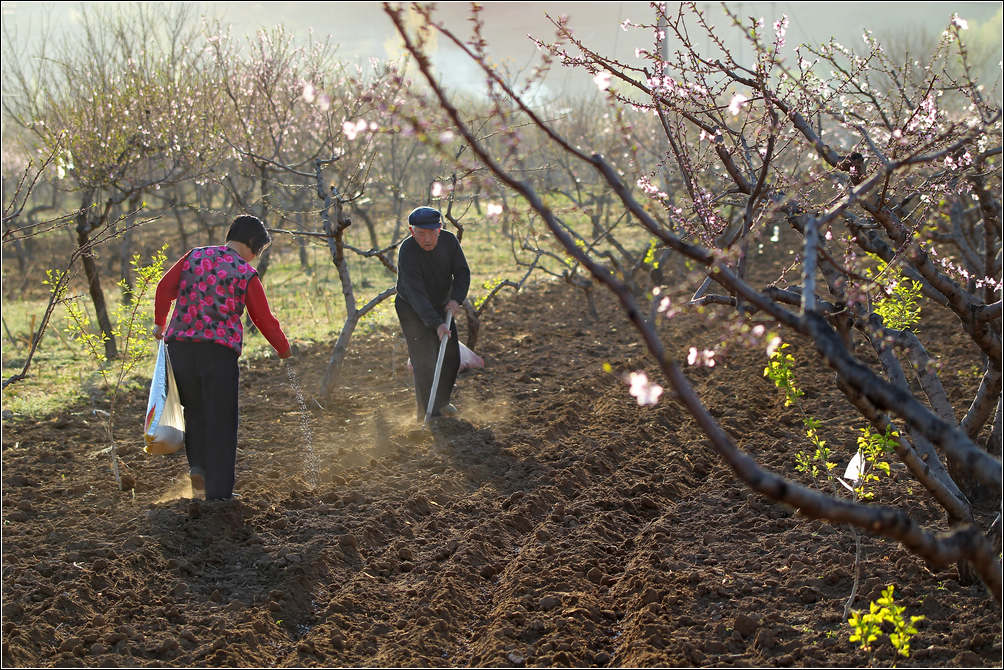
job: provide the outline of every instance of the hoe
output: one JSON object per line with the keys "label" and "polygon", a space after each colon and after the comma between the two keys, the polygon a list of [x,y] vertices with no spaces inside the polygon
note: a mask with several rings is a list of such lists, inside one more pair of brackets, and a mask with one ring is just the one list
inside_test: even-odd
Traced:
{"label": "hoe", "polygon": [[449,330],[452,324],[453,314],[447,311],[447,318],[446,323],[448,331],[447,335],[441,339],[436,364],[434,376],[431,388],[424,421],[424,425],[428,426],[437,396],[442,367],[445,355],[445,351],[450,335]]}

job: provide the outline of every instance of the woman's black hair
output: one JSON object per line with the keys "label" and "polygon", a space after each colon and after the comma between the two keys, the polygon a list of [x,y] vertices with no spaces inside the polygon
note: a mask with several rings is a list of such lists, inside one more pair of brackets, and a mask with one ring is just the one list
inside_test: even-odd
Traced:
{"label": "woman's black hair", "polygon": [[271,242],[271,238],[263,222],[257,217],[250,215],[242,215],[235,218],[227,234],[226,241],[237,241],[246,244],[256,256]]}

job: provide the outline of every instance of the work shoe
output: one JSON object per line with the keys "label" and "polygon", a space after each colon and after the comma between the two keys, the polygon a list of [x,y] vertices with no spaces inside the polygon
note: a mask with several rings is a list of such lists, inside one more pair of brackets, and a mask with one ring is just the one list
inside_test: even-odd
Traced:
{"label": "work shoe", "polygon": [[193,496],[200,495],[205,496],[205,476],[200,472],[194,469],[190,471],[190,479]]}
{"label": "work shoe", "polygon": [[453,404],[449,404],[440,409],[440,416],[451,418],[458,416],[459,411]]}

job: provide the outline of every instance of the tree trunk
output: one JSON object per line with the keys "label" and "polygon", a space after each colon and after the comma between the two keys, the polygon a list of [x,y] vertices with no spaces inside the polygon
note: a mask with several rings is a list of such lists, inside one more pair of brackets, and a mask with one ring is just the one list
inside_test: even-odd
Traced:
{"label": "tree trunk", "polygon": [[311,275],[313,271],[312,267],[310,266],[308,253],[305,238],[299,235],[297,241],[298,246],[299,260],[301,266],[301,270],[307,275]]}
{"label": "tree trunk", "polygon": [[181,244],[181,250],[178,255],[182,254],[190,248],[188,234],[185,229],[183,217],[178,203],[181,202],[181,190],[180,186],[176,186],[174,190],[174,196],[171,207],[176,220],[177,228]]}
{"label": "tree trunk", "polygon": [[[267,226],[268,201],[267,168],[263,166],[260,169],[260,174],[259,189],[261,201],[259,217],[263,223]],[[262,253],[257,264],[256,269],[259,278],[262,282],[269,267],[271,246],[269,246]],[[253,323],[249,313],[245,320],[245,327],[248,334],[253,334],[258,332],[256,327]]]}
{"label": "tree trunk", "polygon": [[371,248],[376,250],[379,246],[379,243],[375,225],[368,213],[358,207],[353,202],[352,207],[354,213],[359,215],[365,224],[369,234]]}
{"label": "tree trunk", "polygon": [[985,445],[986,450],[996,457],[1001,459],[1002,453],[1002,424],[1002,398],[999,397],[992,428]]}
{"label": "tree trunk", "polygon": [[[313,269],[310,264],[307,247],[306,238],[303,236],[296,236],[296,240],[298,247],[299,261],[303,272],[309,276],[313,274]],[[304,231],[304,215],[301,213],[297,215],[297,228]]]}
{"label": "tree trunk", "polygon": [[395,223],[394,234],[392,239],[396,240],[400,239],[403,213],[403,198],[400,189],[396,189],[394,197],[394,211]]}
{"label": "tree trunk", "polygon": [[[347,260],[345,256],[343,235],[350,222],[344,217],[341,203],[336,195],[325,202],[324,219],[324,229],[329,235],[329,243],[332,253],[332,259],[337,268],[346,310],[346,319],[332,352],[322,382],[322,396],[329,399],[340,376],[343,361],[347,351],[350,339],[359,318],[353,285]],[[333,221],[328,216],[333,213]]]}
{"label": "tree trunk", "polygon": [[135,222],[137,212],[142,204],[142,193],[137,193],[131,197],[128,204],[129,212],[125,224],[126,228],[122,236],[119,247],[120,263],[120,278],[123,284],[122,293],[123,302],[127,304],[132,302],[134,283],[133,270],[131,263],[134,237],[132,227]]}
{"label": "tree trunk", "polygon": [[[96,317],[104,339],[105,353],[109,360],[117,358],[117,349],[105,298],[100,281],[100,275],[93,254],[93,250],[89,249],[82,253],[81,259],[88,282],[89,291],[95,310]],[[105,222],[98,220],[92,224],[88,217],[88,210],[92,204],[90,194],[85,194],[80,211],[77,217],[76,231],[78,248],[83,249],[88,243],[91,231],[100,227]]]}

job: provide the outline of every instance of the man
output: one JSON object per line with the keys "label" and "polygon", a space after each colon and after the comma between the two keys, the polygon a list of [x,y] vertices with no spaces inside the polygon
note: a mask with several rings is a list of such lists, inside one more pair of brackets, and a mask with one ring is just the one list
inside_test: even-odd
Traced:
{"label": "man", "polygon": [[[452,233],[442,230],[441,215],[438,210],[428,207],[418,207],[409,214],[410,236],[399,247],[397,292],[395,306],[406,340],[413,368],[419,422],[424,420],[430,394],[440,342],[443,337],[449,337],[432,416],[454,416],[458,410],[449,402],[460,365],[459,343],[455,320],[467,295],[470,283],[470,271],[458,239]],[[447,329],[446,312],[454,314],[454,322]]]}

